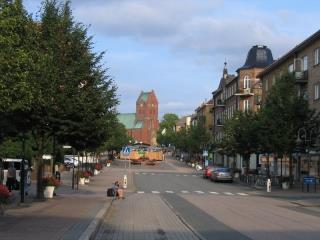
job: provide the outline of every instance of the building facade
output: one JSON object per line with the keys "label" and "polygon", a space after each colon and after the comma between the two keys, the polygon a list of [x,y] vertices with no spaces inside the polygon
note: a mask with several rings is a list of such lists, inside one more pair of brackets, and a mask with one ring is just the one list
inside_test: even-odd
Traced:
{"label": "building facade", "polygon": [[[224,135],[223,130],[223,126],[226,120],[233,117],[236,111],[250,111],[255,112],[259,110],[260,108],[262,96],[262,85],[258,75],[260,73],[273,62],[273,58],[271,50],[265,46],[255,45],[249,51],[245,63],[242,67],[238,68],[235,75],[228,74],[226,63],[224,67],[222,77],[218,89],[213,92],[213,111],[212,109],[213,117],[213,135],[216,142],[222,141]],[[234,159],[224,155],[218,148],[215,153],[215,163],[221,165],[230,165],[230,162],[235,160]],[[257,161],[253,158],[251,166],[254,168]]]}
{"label": "building facade", "polygon": [[205,128],[208,132],[212,132],[213,128],[213,116],[212,111],[213,105],[213,101],[212,99],[203,103],[196,109],[195,108],[195,113],[192,118],[193,125],[201,124],[201,125],[205,127]]}
{"label": "building facade", "polygon": [[154,91],[149,92],[141,92],[136,102],[136,112],[134,113],[119,114],[118,117],[119,121],[125,125],[128,135],[135,139],[136,142],[145,144],[150,145],[156,145],[156,133],[159,127],[158,112],[158,101]]}
{"label": "building facade", "polygon": [[[277,79],[287,72],[292,73],[298,90],[298,94],[308,100],[309,109],[314,109],[315,111],[320,112],[320,31],[318,31],[285,54],[259,74],[258,76],[261,80],[262,84],[263,102],[265,101],[272,87],[275,83]],[[300,179],[302,172],[310,172],[311,175],[316,176],[320,176],[320,157],[319,150],[314,147],[309,149],[309,155],[305,154],[300,154],[296,155],[293,164],[293,174],[296,179]],[[289,160],[285,160],[284,164],[288,169],[289,164]],[[271,164],[274,164],[272,159]]]}

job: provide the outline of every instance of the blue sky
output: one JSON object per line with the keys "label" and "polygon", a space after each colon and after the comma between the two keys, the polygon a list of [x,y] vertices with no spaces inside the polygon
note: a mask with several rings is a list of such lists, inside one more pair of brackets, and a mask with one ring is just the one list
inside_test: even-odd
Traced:
{"label": "blue sky", "polygon": [[[118,87],[118,94],[121,102],[117,110],[122,113],[135,111],[135,102],[140,92],[145,91],[155,90],[159,103],[159,119],[165,113],[171,112],[181,116],[192,113],[203,101],[211,99],[211,92],[218,86],[222,71],[224,60],[228,62],[228,69],[231,74],[244,64],[248,50],[254,45],[267,45],[272,51],[274,58],[278,58],[309,36],[320,29],[320,1],[316,0],[208,0],[72,0],[73,13],[76,21],[81,22],[90,27],[89,33],[94,36],[95,48],[96,52],[107,51],[103,63],[110,68],[109,73],[115,81]],[[41,0],[23,0],[27,10],[35,15],[41,4]]]}

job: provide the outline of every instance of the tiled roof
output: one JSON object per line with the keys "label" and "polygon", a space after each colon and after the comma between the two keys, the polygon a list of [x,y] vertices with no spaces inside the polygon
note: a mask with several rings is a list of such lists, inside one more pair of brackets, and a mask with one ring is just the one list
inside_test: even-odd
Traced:
{"label": "tiled roof", "polygon": [[136,117],[135,113],[127,113],[123,114],[120,114],[117,116],[120,123],[124,124],[125,128],[128,129],[136,129],[143,128],[143,122],[141,121],[136,121]]}
{"label": "tiled roof", "polygon": [[146,102],[148,98],[149,94],[151,94],[151,92],[141,92],[140,97],[139,95],[138,101],[142,100],[142,101]]}

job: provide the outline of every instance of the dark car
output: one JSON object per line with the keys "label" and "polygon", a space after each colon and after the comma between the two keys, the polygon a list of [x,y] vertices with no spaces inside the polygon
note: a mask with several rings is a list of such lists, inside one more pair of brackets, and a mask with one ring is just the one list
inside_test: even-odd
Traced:
{"label": "dark car", "polygon": [[217,168],[212,171],[211,180],[214,181],[225,181],[232,182],[233,180],[233,178],[232,173],[230,168]]}
{"label": "dark car", "polygon": [[216,169],[217,167],[212,166],[208,166],[204,168],[203,173],[203,178],[210,178],[212,174],[212,171]]}

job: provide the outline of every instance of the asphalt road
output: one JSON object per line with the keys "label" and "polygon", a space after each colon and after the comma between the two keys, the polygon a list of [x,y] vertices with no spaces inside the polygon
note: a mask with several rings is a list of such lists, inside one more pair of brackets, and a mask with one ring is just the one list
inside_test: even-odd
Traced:
{"label": "asphalt road", "polygon": [[[163,212],[158,209],[156,214],[151,214],[151,216],[165,214],[165,209],[172,211],[179,221],[189,229],[199,239],[260,239],[264,240],[271,239],[319,239],[320,233],[320,215],[314,212],[299,209],[289,201],[263,197],[255,190],[232,183],[215,183],[202,178],[201,172],[197,172],[184,164],[172,159],[167,159],[167,162],[159,163],[155,166],[131,166],[131,170],[136,191],[127,197],[138,199],[149,199],[148,207],[154,201],[163,201]],[[122,210],[121,203],[118,202],[113,211],[125,218],[126,214]],[[132,205],[136,211],[145,211],[144,205]],[[116,163],[114,167],[124,168],[124,162]],[[113,218],[109,217],[106,221],[112,225]],[[151,207],[148,211],[154,211],[155,207]],[[139,226],[139,221],[134,223]],[[163,227],[164,233],[167,229]],[[163,239],[172,239],[170,238],[160,238]],[[124,237],[118,239],[127,239]]]}

